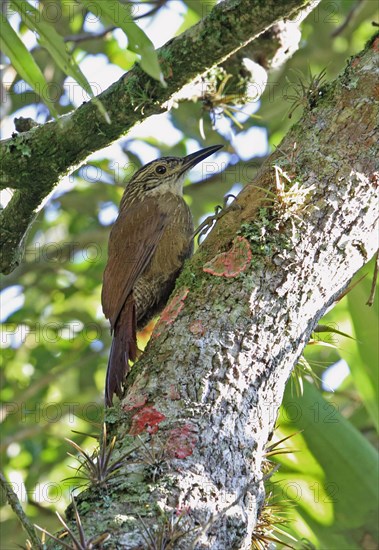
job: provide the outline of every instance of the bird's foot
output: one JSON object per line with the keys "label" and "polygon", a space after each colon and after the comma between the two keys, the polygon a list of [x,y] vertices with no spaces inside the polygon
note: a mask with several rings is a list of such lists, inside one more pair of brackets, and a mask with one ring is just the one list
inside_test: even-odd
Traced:
{"label": "bird's foot", "polygon": [[[215,223],[228,212],[238,207],[235,203],[236,197],[232,194],[228,194],[224,196],[223,204],[222,206],[218,205],[215,208],[215,214],[207,217],[200,225],[193,234],[193,239],[197,236],[199,241],[201,237],[208,233]],[[228,202],[231,197],[233,200],[229,205]]]}

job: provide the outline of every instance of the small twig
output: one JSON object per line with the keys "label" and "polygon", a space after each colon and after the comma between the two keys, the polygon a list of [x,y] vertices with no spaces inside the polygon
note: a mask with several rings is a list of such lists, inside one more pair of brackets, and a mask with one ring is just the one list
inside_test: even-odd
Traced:
{"label": "small twig", "polygon": [[[152,9],[145,13],[141,15],[134,15],[132,18],[133,21],[154,15],[157,12],[163,7],[165,6],[168,1],[169,0],[153,0],[148,3],[150,4],[155,5]],[[140,6],[146,5],[144,1],[140,1],[122,0],[121,3],[124,4],[129,4],[129,6],[135,6],[142,5]],[[132,9],[131,12],[132,14]]]}
{"label": "small twig", "polygon": [[26,515],[23,509],[20,501],[17,495],[12,488],[10,483],[0,471],[0,485],[4,490],[6,494],[8,502],[14,512],[31,539],[32,544],[36,549],[43,550],[43,547],[40,540],[36,534],[34,527]]}
{"label": "small twig", "polygon": [[71,42],[78,43],[89,40],[94,40],[102,38],[117,28],[116,26],[109,26],[107,27],[106,27],[101,31],[97,33],[86,33],[70,35],[64,37],[64,42]]}
{"label": "small twig", "polygon": [[349,24],[353,18],[363,0],[357,0],[355,4],[353,4],[350,10],[347,14],[345,19],[344,20],[341,25],[340,25],[331,33],[331,37],[334,38],[341,34]]}
{"label": "small twig", "polygon": [[149,17],[153,15],[158,12],[161,8],[165,6],[166,2],[166,0],[161,1],[163,2],[157,2],[157,6],[153,8],[149,11],[139,16],[138,15],[134,17],[133,18],[134,21],[147,17]]}
{"label": "small twig", "polygon": [[374,302],[376,291],[376,286],[378,278],[379,270],[379,248],[376,254],[374,270],[373,278],[369,297],[366,303],[371,308]]}
{"label": "small twig", "polygon": [[26,132],[33,128],[34,127],[38,126],[39,124],[31,118],[17,117],[15,119],[14,117],[14,122],[16,131],[20,133]]}
{"label": "small twig", "polygon": [[[198,236],[198,240],[208,231],[210,230],[214,223],[222,217],[229,211],[233,209],[239,208],[240,207],[236,204],[234,202],[236,198],[234,194],[227,194],[224,198],[223,206],[217,205],[215,208],[215,214],[207,217],[197,229],[193,232],[192,238]],[[228,199],[232,197],[234,201],[229,205],[227,205]]]}
{"label": "small twig", "polygon": [[[119,27],[113,25],[106,27],[101,31],[97,33],[90,33],[86,32],[80,34],[68,35],[64,37],[64,42],[72,42],[77,44],[84,41],[92,40],[96,40],[102,38]],[[131,18],[133,21],[137,20],[154,15],[157,12],[166,4],[166,0],[159,0],[156,6],[144,14],[135,16]]]}

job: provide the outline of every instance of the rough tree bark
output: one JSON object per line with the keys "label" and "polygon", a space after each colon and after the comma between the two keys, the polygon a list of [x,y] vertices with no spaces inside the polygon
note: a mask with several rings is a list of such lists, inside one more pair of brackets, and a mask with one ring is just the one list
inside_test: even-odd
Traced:
{"label": "rough tree bark", "polygon": [[[318,4],[320,0],[268,0],[264,3],[251,0],[226,0],[214,7],[210,13],[186,32],[170,41],[157,51],[167,85],[164,87],[145,73],[137,66],[98,96],[109,116],[109,124],[92,101],[85,103],[71,113],[47,124],[37,126],[26,132],[16,133],[9,139],[0,142],[0,188],[12,188],[15,192],[9,204],[0,214],[0,271],[9,274],[21,261],[24,249],[25,235],[38,210],[62,178],[80,166],[91,153],[107,146],[140,122],[152,115],[168,110],[182,88],[214,66],[218,65],[271,28],[278,34],[284,19],[288,22],[294,21],[294,33],[306,14]],[[261,53],[260,58],[265,65],[269,65],[269,59],[277,53],[283,59],[283,43],[275,37],[269,49],[260,38],[257,48]]]}
{"label": "rough tree bark", "polygon": [[264,495],[261,467],[266,443],[273,429],[286,382],[318,320],[377,248],[378,192],[378,92],[377,88],[379,39],[378,35],[363,52],[350,60],[344,73],[332,83],[318,87],[304,99],[305,112],[261,170],[259,177],[245,188],[188,264],[178,282],[176,292],[162,315],[147,349],[128,375],[125,399],[107,414],[108,429],[118,436],[116,456],[130,448],[137,447],[125,461],[121,476],[110,480],[106,489],[92,488],[78,496],[78,508],[83,510],[82,520],[87,536],[110,532],[109,548],[126,549],[151,548],[166,535],[175,549],[248,549]]}

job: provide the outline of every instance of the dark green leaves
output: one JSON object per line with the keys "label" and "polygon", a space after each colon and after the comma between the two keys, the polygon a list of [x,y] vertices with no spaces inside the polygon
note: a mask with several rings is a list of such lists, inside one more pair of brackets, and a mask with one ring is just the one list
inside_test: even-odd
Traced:
{"label": "dark green leaves", "polygon": [[97,11],[96,15],[104,21],[122,29],[128,39],[128,49],[141,56],[140,65],[145,72],[157,80],[164,84],[163,76],[159,64],[157,54],[151,41],[143,31],[134,22],[132,18],[132,12],[129,6],[122,4],[117,0],[85,0],[81,0],[82,4],[95,14],[94,7]]}

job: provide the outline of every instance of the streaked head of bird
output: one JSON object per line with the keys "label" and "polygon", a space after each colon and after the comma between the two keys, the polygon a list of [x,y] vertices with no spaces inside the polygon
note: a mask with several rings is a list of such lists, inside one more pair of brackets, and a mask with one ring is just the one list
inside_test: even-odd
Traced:
{"label": "streaked head of bird", "polygon": [[183,157],[163,157],[147,164],[137,171],[133,176],[127,185],[120,205],[120,209],[129,204],[137,200],[141,200],[146,197],[169,192],[179,195],[183,195],[183,183],[187,172],[197,164],[221,148],[222,144],[205,148]]}

